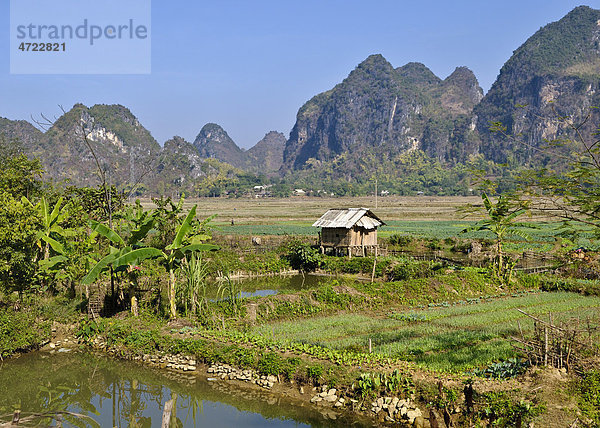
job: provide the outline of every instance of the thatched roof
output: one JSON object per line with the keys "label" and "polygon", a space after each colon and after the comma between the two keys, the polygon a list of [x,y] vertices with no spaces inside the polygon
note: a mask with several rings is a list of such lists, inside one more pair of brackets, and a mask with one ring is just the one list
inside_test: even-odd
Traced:
{"label": "thatched roof", "polygon": [[367,208],[349,208],[347,209],[331,209],[312,225],[313,227],[332,228],[344,228],[349,229],[355,226],[361,227],[368,230],[375,229],[379,226],[386,224]]}

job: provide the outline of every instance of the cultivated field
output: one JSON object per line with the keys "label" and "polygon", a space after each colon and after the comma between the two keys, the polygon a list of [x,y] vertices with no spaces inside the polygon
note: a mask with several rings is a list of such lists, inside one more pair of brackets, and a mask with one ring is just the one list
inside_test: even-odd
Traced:
{"label": "cultivated field", "polygon": [[[459,236],[466,239],[492,237],[481,233],[460,234],[460,232],[481,218],[473,214],[467,215],[460,209],[468,204],[481,204],[480,197],[438,197],[426,196],[408,197],[394,196],[378,198],[376,209],[374,196],[366,197],[320,198],[312,197],[272,198],[255,199],[251,198],[239,198],[235,199],[217,198],[187,199],[185,203],[187,207],[197,203],[197,213],[202,218],[217,215],[211,223],[216,234],[225,235],[268,235],[317,236],[317,230],[311,226],[326,210],[333,208],[368,207],[387,224],[379,229],[379,236],[387,237],[393,234],[401,234],[416,237],[444,239]],[[529,233],[533,239],[526,246],[542,251],[546,251],[552,248],[557,223],[553,222],[546,223],[544,217],[523,218],[523,220],[537,223],[537,229],[532,229]],[[525,247],[522,245],[513,245],[513,249],[520,251]],[[147,200],[142,203],[147,206],[151,206],[152,202]]]}
{"label": "cultivated field", "polygon": [[595,318],[600,308],[600,297],[579,295],[572,293],[542,293],[536,292],[501,298],[477,298],[462,302],[421,309],[416,308],[405,312],[390,312],[384,315],[361,313],[343,313],[326,317],[299,319],[256,327],[253,332],[281,340],[314,344],[336,349],[353,349],[367,351],[368,339],[372,340],[373,352],[412,361],[430,368],[454,371],[462,371],[489,364],[500,359],[507,359],[516,356],[510,337],[520,335],[519,323],[525,335],[533,332],[533,321],[516,309],[523,309],[535,316],[547,317],[550,312],[554,322],[565,322],[579,319],[583,326],[588,317]]}

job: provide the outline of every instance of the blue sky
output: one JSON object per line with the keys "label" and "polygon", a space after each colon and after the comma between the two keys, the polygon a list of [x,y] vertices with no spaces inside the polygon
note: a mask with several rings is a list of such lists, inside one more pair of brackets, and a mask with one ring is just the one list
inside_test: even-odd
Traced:
{"label": "blue sky", "polygon": [[219,123],[241,147],[250,148],[270,130],[282,131],[287,137],[293,125],[297,111],[311,97],[334,86],[371,53],[382,53],[395,68],[411,61],[422,62],[441,78],[445,78],[458,66],[466,66],[473,70],[484,90],[488,90],[503,64],[524,41],[542,26],[559,19],[580,4],[600,9],[600,0],[584,3],[567,0],[456,0],[452,1],[348,0],[243,0],[188,1],[180,0],[152,0],[152,74],[146,75],[9,75],[9,0],[0,0],[0,105],[0,116],[12,119],[25,119],[42,114],[51,117],[60,115],[59,105],[69,108],[78,101],[87,104],[122,104],[128,107],[161,144],[175,134],[192,141],[206,122]]}

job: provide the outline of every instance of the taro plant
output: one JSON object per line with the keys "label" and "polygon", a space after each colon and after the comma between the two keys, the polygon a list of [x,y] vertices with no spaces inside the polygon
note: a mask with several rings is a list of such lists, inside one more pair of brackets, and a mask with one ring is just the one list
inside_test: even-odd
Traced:
{"label": "taro plant", "polygon": [[379,376],[374,376],[369,373],[364,373],[359,376],[356,383],[353,386],[361,397],[365,398],[375,393],[379,388],[381,384],[381,380]]}
{"label": "taro plant", "polygon": [[401,394],[406,397],[410,396],[414,391],[414,384],[411,378],[404,375],[396,368],[392,373],[388,374],[382,373],[365,373],[361,374],[354,385],[354,387],[360,395],[364,398],[370,395],[377,394],[380,390],[385,394]]}

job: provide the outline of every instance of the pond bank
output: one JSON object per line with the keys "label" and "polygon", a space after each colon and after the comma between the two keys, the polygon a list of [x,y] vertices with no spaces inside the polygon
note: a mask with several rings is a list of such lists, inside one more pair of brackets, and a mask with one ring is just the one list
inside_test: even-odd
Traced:
{"label": "pond bank", "polygon": [[[325,384],[316,386],[283,379],[279,376],[262,374],[257,370],[238,367],[223,363],[207,364],[198,360],[195,356],[176,354],[170,354],[162,352],[151,354],[138,354],[120,346],[111,346],[101,339],[95,338],[87,345],[90,350],[121,359],[133,361],[169,372],[171,377],[186,381],[197,379],[222,385],[226,383],[228,389],[242,387],[248,391],[254,391],[262,397],[266,394],[270,397],[268,401],[276,400],[285,397],[317,411],[329,420],[334,421],[342,419],[351,420],[353,426],[367,426],[385,424],[400,426],[430,427],[429,420],[429,412],[422,408],[409,397],[404,398],[396,396],[383,397],[373,400],[358,400],[350,393],[352,385],[339,385],[339,390]],[[44,348],[58,352],[66,352],[62,346],[75,345],[77,340],[68,339],[58,343],[52,342]]]}
{"label": "pond bank", "polygon": [[[177,381],[186,382],[205,381],[224,388],[238,388],[275,400],[292,399],[301,406],[319,413],[330,421],[347,420],[358,426],[415,426],[420,427],[439,426],[445,411],[456,427],[468,419],[480,421],[478,413],[469,412],[463,389],[465,378],[447,373],[429,373],[409,364],[412,369],[390,372],[396,364],[386,364],[382,361],[359,365],[332,364],[302,352],[298,353],[273,348],[266,344],[236,344],[228,338],[215,336],[211,341],[205,336],[192,334],[189,328],[172,329],[182,325],[176,322],[163,327],[161,334],[128,325],[102,334],[95,334],[86,341],[87,348],[99,353],[142,364],[159,370]],[[494,381],[475,379],[471,384],[480,397],[487,397],[488,391],[496,391],[506,400],[512,400],[502,392],[520,389],[521,385],[514,381]],[[320,381],[313,382],[307,375],[311,370]],[[106,320],[108,324],[118,324],[119,320]],[[113,331],[121,331],[123,336],[119,339]],[[69,339],[74,348],[82,346]],[[152,337],[151,346],[147,346],[147,339]],[[64,342],[59,345],[55,344],[54,353]],[[258,358],[250,361],[251,354]]]}
{"label": "pond bank", "polygon": [[70,426],[129,426],[146,427],[159,426],[166,401],[172,401],[174,405],[169,427],[210,427],[221,426],[285,428],[309,427],[340,428],[349,426],[366,427],[374,426],[369,420],[359,421],[348,414],[333,414],[282,394],[276,394],[260,388],[252,388],[246,384],[221,381],[208,381],[200,374],[193,374],[149,367],[132,361],[116,360],[101,353],[74,350],[68,353],[52,354],[43,351],[24,354],[3,363],[0,372],[0,426],[10,426],[13,414],[18,414],[23,425],[31,424],[53,426],[52,419]]}

